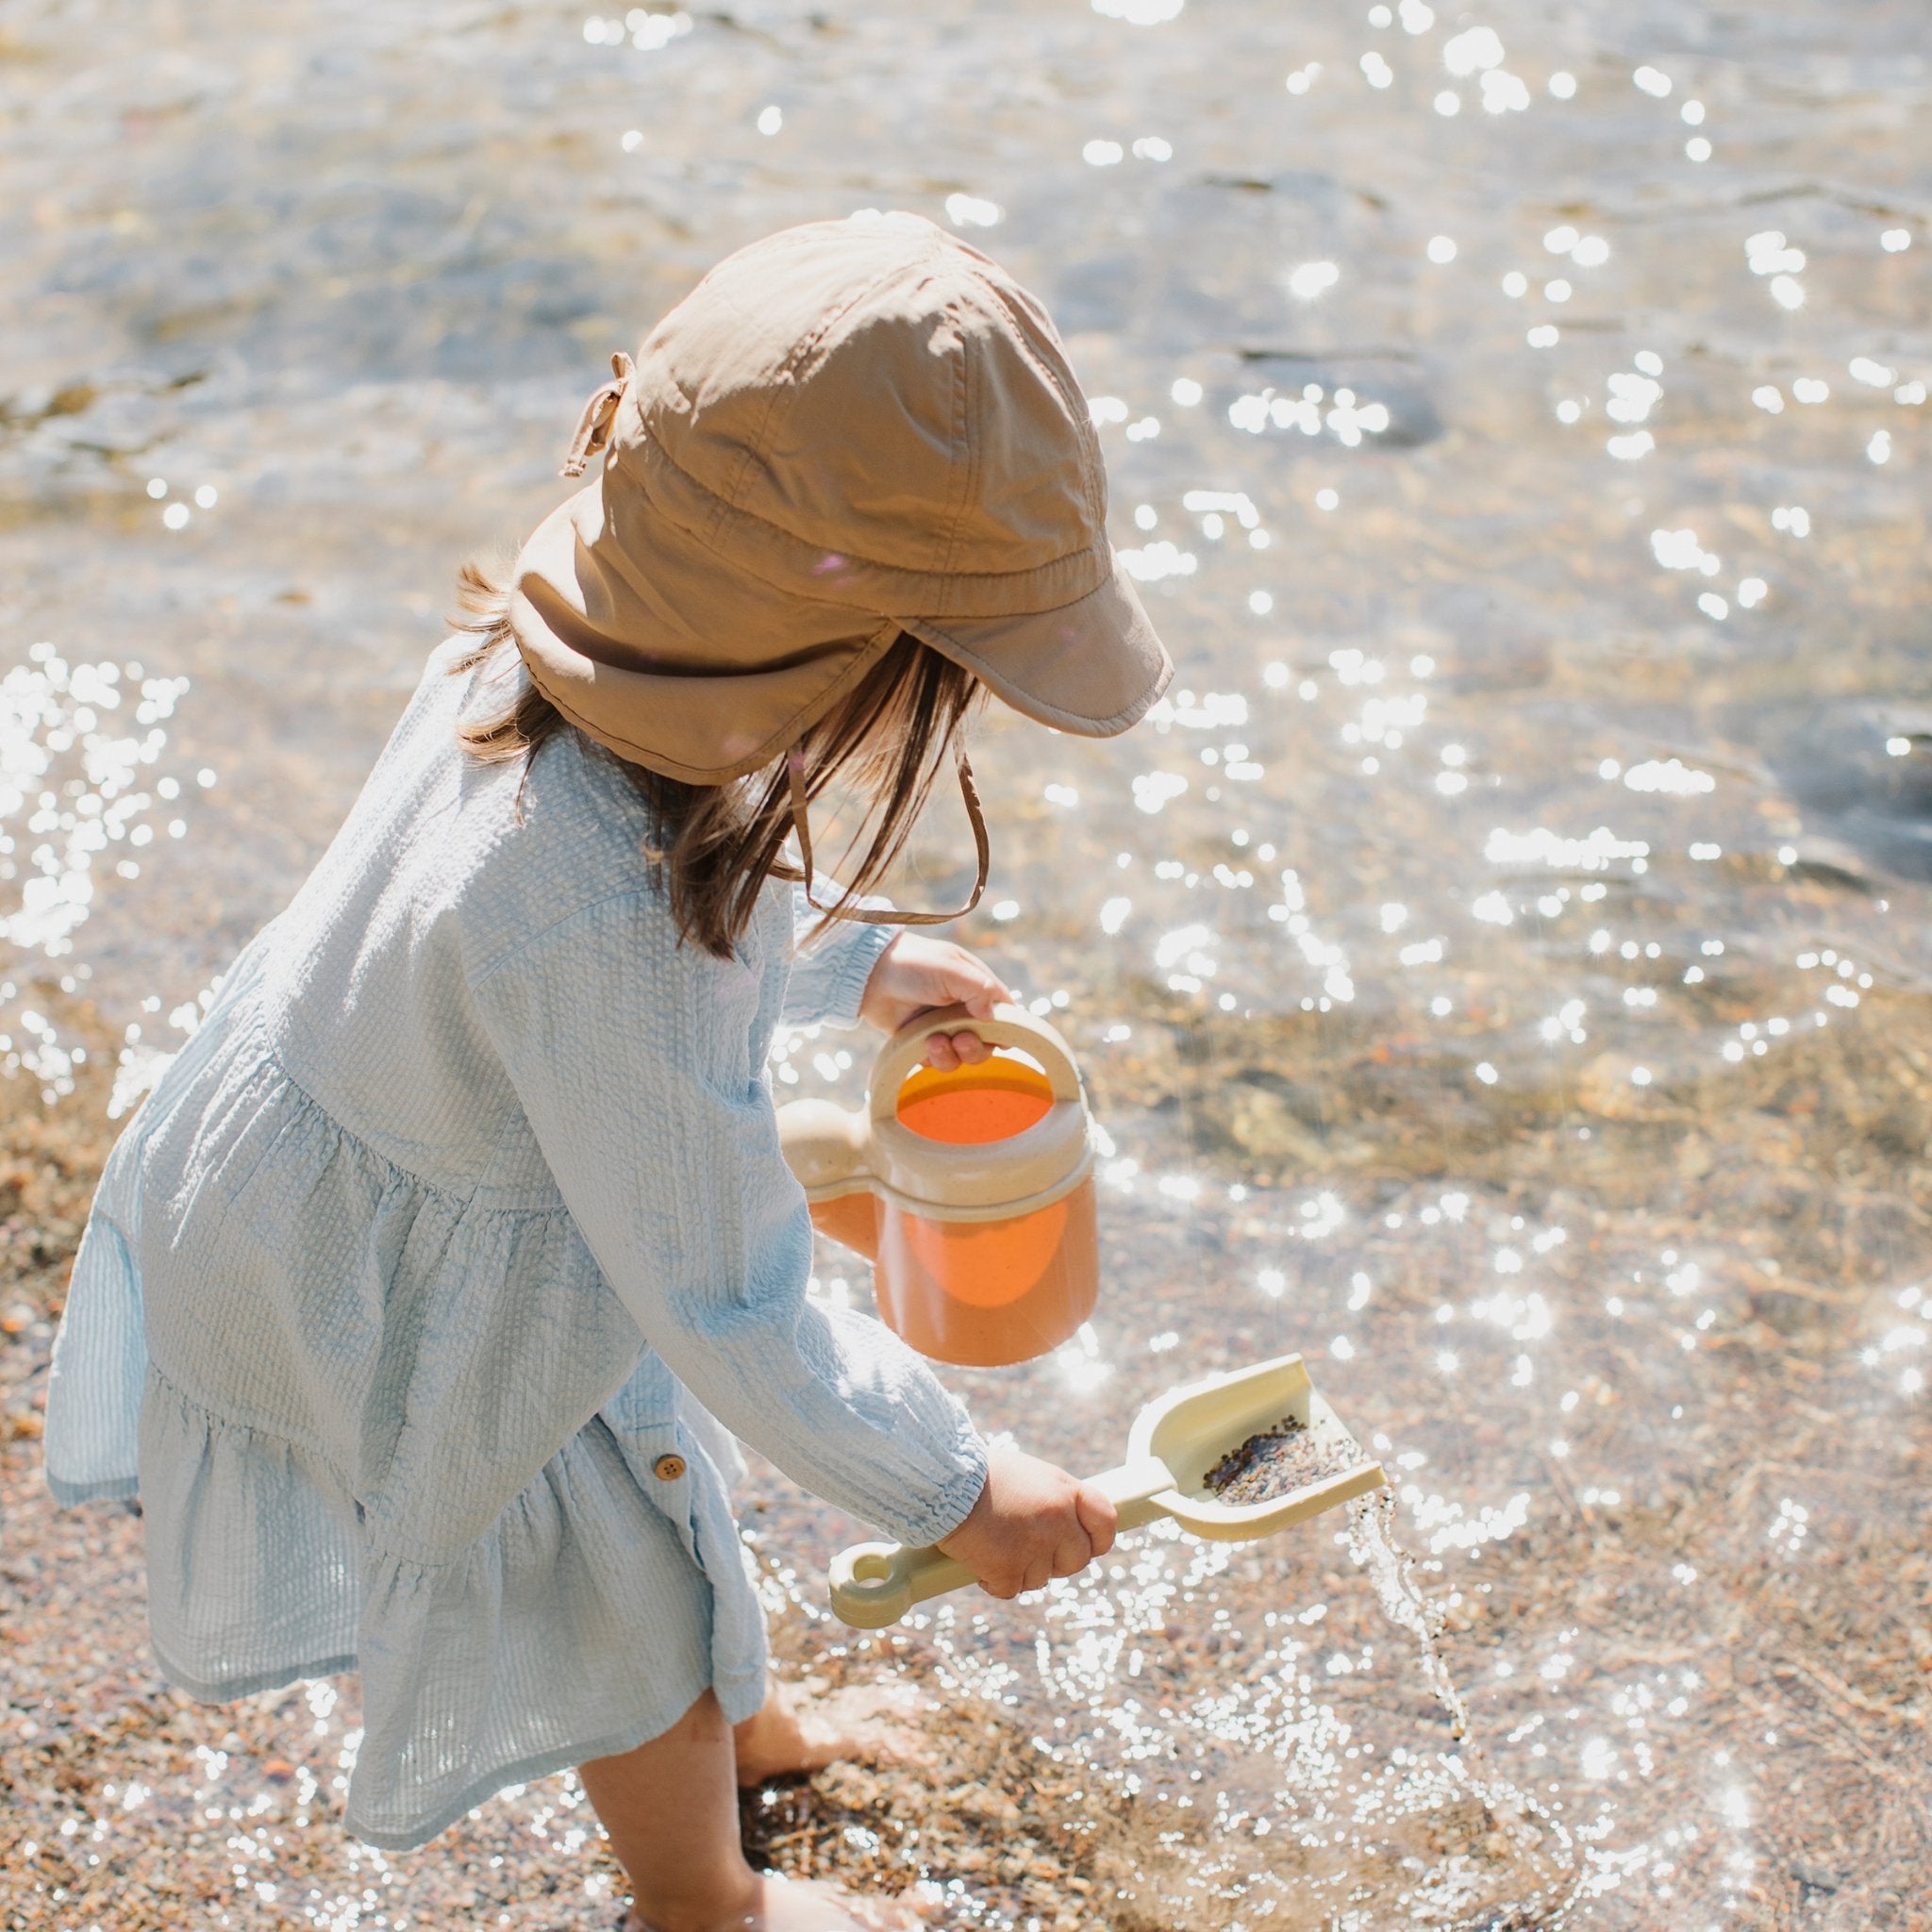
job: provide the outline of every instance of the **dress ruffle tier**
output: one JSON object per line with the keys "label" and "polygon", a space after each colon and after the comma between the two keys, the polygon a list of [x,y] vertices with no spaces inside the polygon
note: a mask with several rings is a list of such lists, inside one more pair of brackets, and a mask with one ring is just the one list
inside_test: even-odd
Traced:
{"label": "dress ruffle tier", "polygon": [[[710,1685],[734,1723],[759,1707],[765,1654],[762,1616],[727,1500],[741,1463],[734,1441],[650,1356],[476,1535],[465,1516],[489,1506],[487,1478],[437,1491],[433,1511],[457,1530],[426,1537],[406,1497],[383,1519],[356,1504],[357,1484],[321,1443],[211,1408],[171,1379],[143,1345],[143,1294],[127,1237],[139,1225],[141,1151],[192,1120],[196,1185],[225,1192],[226,1213],[280,1258],[257,1283],[263,1296],[340,1307],[343,1269],[387,1263],[373,1286],[388,1306],[435,1307],[493,1279],[531,1328],[575,1326],[593,1347],[601,1330],[634,1328],[586,1257],[566,1212],[476,1207],[426,1187],[353,1139],[267,1058],[246,984],[232,984],[188,1050],[199,1063],[120,1143],[102,1188],[70,1289],[50,1474],[62,1502],[134,1493],[135,1416],[153,1643],[164,1674],[196,1698],[222,1702],[297,1680],[359,1670],[366,1726],[350,1782],[345,1823],[362,1840],[391,1849],[419,1844],[501,1787],[631,1747],[663,1731]],[[682,1457],[687,1474],[668,1484],[654,1470],[667,1452]],[[63,1457],[70,1437],[90,1444],[92,1457]]]}

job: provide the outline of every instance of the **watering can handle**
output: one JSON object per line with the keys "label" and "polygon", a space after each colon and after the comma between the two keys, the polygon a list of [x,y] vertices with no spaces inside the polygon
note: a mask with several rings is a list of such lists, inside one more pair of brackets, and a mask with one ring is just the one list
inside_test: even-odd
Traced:
{"label": "watering can handle", "polygon": [[1003,1002],[994,1008],[991,1019],[973,1017],[962,1004],[937,1008],[916,1017],[890,1037],[876,1056],[870,1081],[870,1112],[876,1122],[895,1117],[899,1091],[907,1076],[923,1062],[926,1042],[936,1034],[968,1030],[992,1045],[1011,1046],[1031,1055],[1044,1070],[1056,1101],[1080,1103],[1082,1096],[1079,1074],[1068,1044],[1056,1029],[1023,1008]]}
{"label": "watering can handle", "polygon": [[[874,1630],[897,1623],[914,1605],[975,1582],[974,1572],[934,1546],[916,1547],[873,1541],[852,1546],[836,1557],[830,1568],[830,1601],[835,1614],[851,1627]],[[1121,1530],[1140,1527],[1167,1512],[1155,1498],[1174,1486],[1166,1463],[1150,1457],[1111,1470],[1091,1479],[1116,1504]]]}

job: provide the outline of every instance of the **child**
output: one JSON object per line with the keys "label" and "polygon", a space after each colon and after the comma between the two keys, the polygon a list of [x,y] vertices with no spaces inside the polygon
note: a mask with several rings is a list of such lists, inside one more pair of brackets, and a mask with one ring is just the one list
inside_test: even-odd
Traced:
{"label": "child", "polygon": [[[780,1018],[886,1026],[956,1000],[983,1019],[1005,990],[970,952],[892,928],[951,917],[861,898],[897,854],[942,761],[955,755],[986,883],[986,838],[958,735],[982,685],[1031,718],[1087,736],[1124,731],[1159,695],[1172,668],[1105,538],[1105,476],[1086,406],[1044,311],[990,260],[919,218],[873,214],[781,232],[717,266],[588,404],[565,474],[597,475],[540,525],[501,590],[470,572],[465,633],[441,648],[349,819],[293,903],[252,941],[110,1158],[77,1261],[48,1394],[47,1474],[61,1501],[142,1493],[153,1643],[170,1678],[208,1701],[357,1668],[367,1726],[346,1801],[349,1828],[378,1846],[417,1846],[494,1790],[575,1763],[636,1892],[632,1932],[801,1931],[907,1923],[840,1893],[754,1875],[739,1846],[733,1783],[826,1762],[853,1740],[766,1696],[763,1622],[727,1500],[741,1436],[813,1491],[906,1543],[941,1542],[1000,1597],[1074,1573],[1112,1543],[1111,1506],[1050,1464],[986,1447],[927,1367],[872,1319],[807,1299],[810,1223],[780,1154],[764,1061]],[[813,872],[808,808],[836,778],[872,802],[852,887],[841,897]],[[933,1041],[935,1066],[986,1056],[966,1028]]]}

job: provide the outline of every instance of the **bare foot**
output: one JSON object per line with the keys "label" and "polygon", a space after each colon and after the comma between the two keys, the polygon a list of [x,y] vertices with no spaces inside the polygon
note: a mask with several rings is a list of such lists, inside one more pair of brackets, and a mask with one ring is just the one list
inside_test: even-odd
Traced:
{"label": "bare foot", "polygon": [[734,1728],[738,1784],[747,1788],[771,1777],[811,1773],[841,1760],[869,1762],[903,1760],[919,1755],[919,1736],[910,1717],[914,1694],[909,1689],[879,1684],[826,1691],[808,1683],[794,1690],[774,1683],[761,1711]]}
{"label": "bare foot", "polygon": [[[702,1932],[921,1932],[928,1922],[924,1913],[898,1900],[860,1899],[836,1887],[767,1875],[756,1880],[757,1895],[750,1907],[706,1925]],[[626,1922],[623,1932],[657,1932],[649,1922],[633,1914]]]}

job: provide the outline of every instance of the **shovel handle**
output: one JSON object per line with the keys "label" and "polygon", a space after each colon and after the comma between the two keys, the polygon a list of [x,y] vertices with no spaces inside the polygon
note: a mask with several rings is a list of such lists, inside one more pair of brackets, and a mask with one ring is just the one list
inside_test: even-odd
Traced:
{"label": "shovel handle", "polygon": [[[873,1629],[888,1627],[905,1616],[914,1605],[977,1581],[971,1568],[934,1546],[912,1547],[880,1541],[852,1545],[834,1558],[829,1574],[831,1607],[839,1618],[853,1628]],[[1167,1513],[1154,1498],[1174,1485],[1166,1464],[1153,1457],[1110,1470],[1091,1480],[1116,1504],[1121,1530],[1134,1529]]]}
{"label": "shovel handle", "polygon": [[835,1614],[848,1625],[862,1629],[884,1628],[898,1622],[918,1603],[974,1582],[974,1572],[933,1546],[916,1547],[882,1542],[867,1542],[849,1547],[835,1558],[830,1569],[830,1601]]}

